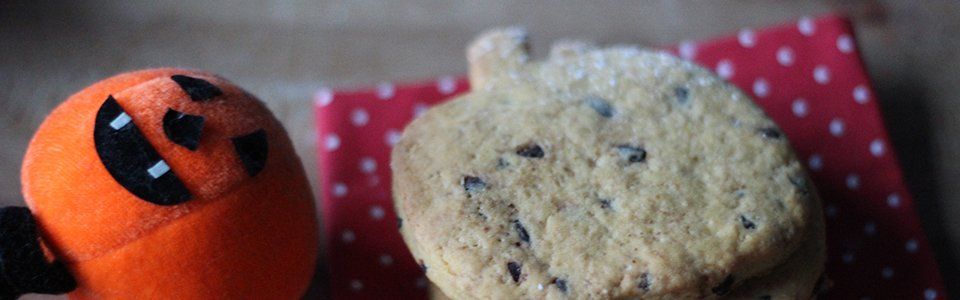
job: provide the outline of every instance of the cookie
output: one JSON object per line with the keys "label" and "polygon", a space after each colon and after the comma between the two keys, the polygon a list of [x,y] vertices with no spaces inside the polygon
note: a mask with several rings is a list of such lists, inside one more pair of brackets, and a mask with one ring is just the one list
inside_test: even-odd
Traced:
{"label": "cookie", "polygon": [[[776,267],[768,274],[758,277],[745,280],[743,284],[723,298],[728,299],[781,300],[798,300],[811,299],[825,286],[824,263],[826,256],[826,247],[821,222],[819,228],[814,228],[808,232],[808,236],[798,249],[783,264]],[[429,288],[429,299],[436,300],[446,300],[450,298],[443,294],[436,285],[431,284]]]}
{"label": "cookie", "polygon": [[727,295],[749,278],[765,275],[795,252],[811,227],[808,221],[817,200],[807,183],[805,173],[781,131],[745,94],[698,66],[663,53],[629,47],[597,48],[582,42],[557,43],[546,62],[530,61],[525,33],[510,28],[484,34],[468,48],[472,91],[426,112],[407,127],[392,153],[393,187],[396,211],[404,223],[400,230],[409,249],[443,293],[458,299],[481,298],[705,298]]}
{"label": "cookie", "polygon": [[801,300],[812,299],[829,284],[825,272],[826,250],[824,222],[820,209],[819,203],[814,203],[813,210],[818,213],[811,214],[809,223],[811,227],[807,232],[807,236],[796,251],[783,263],[775,268],[768,274],[755,278],[748,279],[726,298],[733,299],[788,300]]}

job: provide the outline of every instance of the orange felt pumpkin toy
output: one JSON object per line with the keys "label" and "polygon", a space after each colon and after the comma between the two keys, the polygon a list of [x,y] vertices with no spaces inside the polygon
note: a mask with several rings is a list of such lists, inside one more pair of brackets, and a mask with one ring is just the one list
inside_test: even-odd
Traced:
{"label": "orange felt pumpkin toy", "polygon": [[288,299],[301,297],[314,273],[318,234],[312,195],[300,162],[283,127],[259,100],[231,83],[208,73],[176,69],[153,69],[122,74],[97,83],[72,96],[52,112],[38,130],[28,148],[22,170],[23,194],[33,215],[48,256],[66,268],[77,284],[70,298],[171,299]]}

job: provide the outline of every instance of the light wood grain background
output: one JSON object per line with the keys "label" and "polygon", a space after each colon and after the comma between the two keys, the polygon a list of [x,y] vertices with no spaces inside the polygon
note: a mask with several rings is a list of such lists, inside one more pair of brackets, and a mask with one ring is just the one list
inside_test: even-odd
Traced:
{"label": "light wood grain background", "polygon": [[935,247],[952,294],[960,296],[960,262],[960,183],[960,39],[960,1],[607,1],[600,3],[525,1],[486,2],[396,1],[355,0],[342,2],[290,0],[192,2],[83,0],[77,1],[0,1],[0,205],[21,205],[19,170],[23,153],[32,134],[47,113],[68,95],[102,78],[127,70],[163,66],[177,66],[210,70],[226,77],[262,98],[287,127],[315,185],[316,181],[311,95],[318,86],[349,87],[368,85],[384,80],[410,81],[466,72],[462,49],[475,33],[491,26],[525,25],[534,37],[534,53],[542,54],[551,40],[564,37],[591,39],[599,42],[661,45],[731,33],[742,27],[755,27],[791,21],[802,16],[841,11],[850,14],[859,33],[858,38],[890,130],[927,231]]}

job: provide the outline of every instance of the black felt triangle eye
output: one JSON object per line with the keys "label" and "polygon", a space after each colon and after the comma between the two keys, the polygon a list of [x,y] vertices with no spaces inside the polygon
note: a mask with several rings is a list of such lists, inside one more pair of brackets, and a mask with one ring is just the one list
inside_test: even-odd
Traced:
{"label": "black felt triangle eye", "polygon": [[209,82],[202,79],[181,75],[174,75],[170,78],[177,83],[185,93],[189,95],[193,101],[204,101],[223,94],[219,88]]}
{"label": "black felt triangle eye", "polygon": [[168,139],[192,151],[196,150],[198,147],[205,119],[201,116],[191,115],[180,112],[169,108],[163,118],[163,130]]}
{"label": "black felt triangle eye", "polygon": [[251,177],[256,176],[265,167],[268,151],[268,144],[265,130],[261,129],[256,131],[242,136],[236,137],[232,139],[236,152],[244,168]]}

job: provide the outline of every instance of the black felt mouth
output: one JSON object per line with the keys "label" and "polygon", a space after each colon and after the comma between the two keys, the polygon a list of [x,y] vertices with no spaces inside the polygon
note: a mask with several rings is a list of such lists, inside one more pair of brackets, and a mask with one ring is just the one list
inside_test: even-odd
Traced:
{"label": "black felt mouth", "polygon": [[96,150],[102,163],[114,179],[130,192],[143,200],[159,205],[173,205],[185,202],[193,197],[166,162],[146,139],[132,121],[131,116],[127,114],[113,97],[109,96],[102,105],[96,115],[94,131],[94,139]]}

